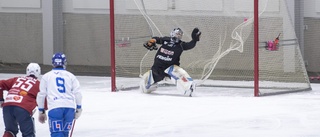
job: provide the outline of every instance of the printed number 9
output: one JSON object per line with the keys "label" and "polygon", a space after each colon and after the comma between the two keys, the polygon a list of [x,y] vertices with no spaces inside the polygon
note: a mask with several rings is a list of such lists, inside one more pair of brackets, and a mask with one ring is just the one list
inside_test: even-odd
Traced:
{"label": "printed number 9", "polygon": [[65,93],[65,82],[64,78],[58,77],[56,79],[56,84],[58,88],[56,89],[61,93]]}

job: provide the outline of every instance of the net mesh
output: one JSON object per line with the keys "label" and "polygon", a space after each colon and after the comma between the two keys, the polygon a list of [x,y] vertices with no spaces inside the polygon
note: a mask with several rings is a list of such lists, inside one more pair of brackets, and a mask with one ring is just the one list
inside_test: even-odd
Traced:
{"label": "net mesh", "polygon": [[[253,87],[254,73],[253,14],[253,0],[231,1],[226,0],[214,1],[206,0],[199,2],[192,0],[183,0],[164,1],[150,0],[146,1],[140,0],[127,0],[124,9],[115,9],[115,27],[116,49],[116,71],[117,77],[138,77],[150,69],[153,63],[156,51],[149,51],[141,45],[153,36],[168,36],[172,29],[178,27],[184,31],[183,41],[190,41],[193,28],[198,27],[202,33],[201,40],[194,49],[188,51],[184,51],[180,60],[181,65],[197,83],[200,86],[248,87]],[[259,48],[259,68],[260,90],[261,94],[293,91],[298,90],[309,89],[310,86],[293,26],[288,14],[286,4],[284,0],[260,0],[259,3]],[[268,41],[273,41],[281,32],[279,45],[274,44],[275,50],[268,50],[266,47]],[[134,86],[138,87],[138,81],[135,85],[129,85],[125,83],[117,83],[117,87],[126,88]],[[124,1],[116,1],[115,5],[122,3]]]}
{"label": "net mesh", "polygon": [[[2,0],[0,7],[0,72],[5,73],[25,73],[26,66],[31,62],[40,63],[43,73],[52,69],[51,60],[53,52],[64,52],[67,57],[68,65],[67,69],[77,75],[89,75],[108,76],[112,73],[110,57],[110,35],[115,35],[116,57],[116,70],[117,88],[121,90],[139,87],[139,76],[149,70],[153,63],[156,51],[149,51],[141,45],[153,36],[168,36],[173,28],[180,27],[184,33],[182,40],[187,41],[191,40],[190,34],[194,27],[198,27],[202,33],[201,40],[194,49],[184,52],[181,57],[181,67],[186,70],[199,86],[248,87],[250,92],[254,84],[254,59],[253,0],[122,0],[114,0],[115,14],[115,34],[110,34],[110,2],[105,0],[73,0],[51,1],[29,0],[20,3],[10,0]],[[310,88],[305,66],[311,75],[311,82],[320,82],[319,69],[319,39],[319,1],[263,0],[259,0],[259,86],[260,94],[271,93],[280,93],[290,91],[299,91]],[[133,77],[131,81],[123,81],[120,77]],[[278,45],[273,42],[279,35],[279,41]],[[295,18],[291,20],[288,13]],[[305,65],[302,57],[307,62]]]}

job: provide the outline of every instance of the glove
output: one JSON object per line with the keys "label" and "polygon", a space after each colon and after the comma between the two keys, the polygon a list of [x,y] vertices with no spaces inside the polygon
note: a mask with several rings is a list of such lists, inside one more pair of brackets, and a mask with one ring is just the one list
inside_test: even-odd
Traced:
{"label": "glove", "polygon": [[76,109],[75,115],[75,119],[78,119],[80,116],[82,112],[82,111],[81,107],[80,109]]}
{"label": "glove", "polygon": [[200,40],[201,33],[198,28],[194,28],[192,32],[191,36],[193,40],[198,41]]}
{"label": "glove", "polygon": [[157,50],[158,48],[156,45],[156,40],[154,39],[150,39],[149,41],[143,44],[144,47],[151,51],[153,50]]}
{"label": "glove", "polygon": [[47,116],[44,110],[39,110],[39,117],[38,118],[39,122],[43,124],[43,122],[44,124],[47,119]]}

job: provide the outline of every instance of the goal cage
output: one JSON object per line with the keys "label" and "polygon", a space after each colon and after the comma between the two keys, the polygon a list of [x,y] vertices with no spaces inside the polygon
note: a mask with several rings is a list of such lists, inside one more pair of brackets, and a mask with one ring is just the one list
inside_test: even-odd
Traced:
{"label": "goal cage", "polygon": [[[197,84],[197,86],[211,87],[215,91],[215,87],[248,88],[252,89],[254,96],[259,96],[279,94],[311,90],[310,84],[295,32],[293,23],[290,18],[287,5],[285,0],[203,0],[199,1],[195,0],[165,0],[161,1],[157,0],[110,0],[111,63],[112,67],[111,81],[112,83],[112,91],[120,90],[139,89],[140,76],[150,69],[152,65],[156,51],[149,51],[143,47],[143,43],[147,41],[154,36],[168,36],[173,29],[177,27],[181,28],[184,33],[182,41],[190,41],[193,28],[198,27],[202,33],[200,40],[192,50],[184,51],[180,59],[180,66],[187,71]],[[133,78],[126,81],[121,78]]]}

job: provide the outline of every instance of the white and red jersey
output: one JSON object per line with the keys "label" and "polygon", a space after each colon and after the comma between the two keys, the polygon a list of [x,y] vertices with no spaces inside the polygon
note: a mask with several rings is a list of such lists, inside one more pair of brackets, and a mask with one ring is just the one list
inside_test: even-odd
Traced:
{"label": "white and red jersey", "polygon": [[[40,81],[33,77],[29,76],[22,76],[20,77],[16,77],[5,80],[1,80],[0,83],[0,99],[4,99],[4,102],[2,105],[3,107],[8,106],[18,106],[26,110],[31,114],[37,105],[36,100],[37,95],[39,91],[39,87]],[[3,96],[3,92],[4,90],[8,91],[8,93],[5,97],[5,99]]]}
{"label": "white and red jersey", "polygon": [[47,100],[48,110],[52,110],[51,109],[64,107],[65,108],[76,108],[76,106],[81,106],[82,96],[81,92],[80,91],[80,84],[76,77],[73,74],[66,70],[62,68],[55,68],[43,75],[40,84],[40,92],[38,93],[37,100],[39,110],[44,108],[45,97]]}

